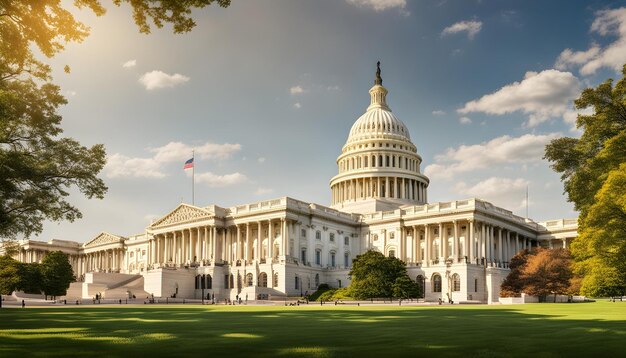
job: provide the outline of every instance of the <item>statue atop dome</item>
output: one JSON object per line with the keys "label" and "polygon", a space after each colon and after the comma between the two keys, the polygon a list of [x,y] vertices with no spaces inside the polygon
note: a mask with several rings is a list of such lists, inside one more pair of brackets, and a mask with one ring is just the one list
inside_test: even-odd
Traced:
{"label": "statue atop dome", "polygon": [[377,69],[376,74],[375,85],[382,85],[381,71],[380,66],[380,61],[378,61],[377,64]]}

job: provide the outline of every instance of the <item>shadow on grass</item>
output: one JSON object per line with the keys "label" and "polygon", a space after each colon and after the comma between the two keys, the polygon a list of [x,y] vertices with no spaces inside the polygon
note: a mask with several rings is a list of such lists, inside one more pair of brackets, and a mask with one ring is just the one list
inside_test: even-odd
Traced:
{"label": "shadow on grass", "polygon": [[168,356],[210,355],[241,356],[416,356],[514,357],[531,355],[545,357],[568,356],[623,355],[626,336],[626,305],[613,306],[599,303],[592,305],[528,305],[522,308],[504,307],[420,307],[386,308],[298,307],[257,307],[137,306],[96,308],[8,309],[0,311],[0,356],[82,356],[86,355],[113,356],[141,355]]}

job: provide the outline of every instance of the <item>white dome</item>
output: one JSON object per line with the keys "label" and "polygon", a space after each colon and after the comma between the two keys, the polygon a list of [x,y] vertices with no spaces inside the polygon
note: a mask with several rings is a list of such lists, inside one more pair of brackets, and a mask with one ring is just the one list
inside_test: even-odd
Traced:
{"label": "white dome", "polygon": [[392,136],[398,139],[410,141],[410,134],[405,124],[394,115],[391,111],[379,107],[377,108],[371,108],[358,119],[353,125],[348,136],[347,143],[351,143],[360,140],[383,136]]}

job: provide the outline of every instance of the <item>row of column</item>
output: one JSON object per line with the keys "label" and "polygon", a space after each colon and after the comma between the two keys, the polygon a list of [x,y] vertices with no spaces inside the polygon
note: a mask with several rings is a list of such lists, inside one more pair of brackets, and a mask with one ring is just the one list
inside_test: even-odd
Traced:
{"label": "row of column", "polygon": [[339,171],[344,172],[357,169],[366,168],[386,168],[384,167],[404,169],[415,172],[419,172],[418,163],[416,159],[412,159],[404,156],[373,154],[365,154],[361,155],[352,155],[341,160],[339,164]]}
{"label": "row of column", "polygon": [[20,256],[18,258],[20,262],[29,263],[40,263],[43,258],[44,255],[48,252],[47,250],[33,249],[30,249],[26,250],[20,250],[18,255]]}
{"label": "row of column", "polygon": [[217,262],[229,262],[244,261],[277,259],[286,255],[289,241],[288,234],[292,224],[284,218],[245,223],[223,228],[218,228],[214,226],[204,226],[179,230],[155,235],[149,242],[149,263],[170,264],[179,266],[187,264],[212,261]]}
{"label": "row of column", "polygon": [[[400,231],[399,249],[397,254],[399,258],[406,262],[411,261],[428,266],[442,260],[451,259],[455,262],[460,262],[466,258],[473,263],[484,260],[488,263],[500,263],[507,262],[519,251],[531,248],[531,240],[515,232],[489,223],[472,220],[457,220],[447,223],[427,224],[408,226]],[[461,230],[462,226],[465,226],[465,230]],[[451,231],[449,236],[448,229]]]}
{"label": "row of column", "polygon": [[369,177],[367,178],[362,178],[346,180],[333,185],[332,189],[332,201],[333,205],[341,202],[372,198],[390,198],[411,200],[427,203],[427,188],[426,184],[418,180],[399,177]]}
{"label": "row of column", "polygon": [[80,265],[79,263],[81,273],[97,271],[116,272],[123,271],[125,252],[127,251],[122,248],[115,248],[113,249],[109,249],[88,253],[82,255]]}

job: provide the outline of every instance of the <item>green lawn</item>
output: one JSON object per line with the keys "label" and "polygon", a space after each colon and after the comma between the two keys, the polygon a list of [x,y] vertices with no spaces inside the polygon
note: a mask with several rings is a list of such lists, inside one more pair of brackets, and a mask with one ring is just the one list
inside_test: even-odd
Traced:
{"label": "green lawn", "polygon": [[144,356],[195,356],[202,357],[255,356],[413,356],[518,357],[624,356],[626,352],[626,302],[599,302],[580,304],[534,304],[507,306],[362,307],[311,306],[289,307],[164,305],[154,306],[91,306],[52,308],[0,309],[0,357],[40,356],[126,356],[134,358]]}

